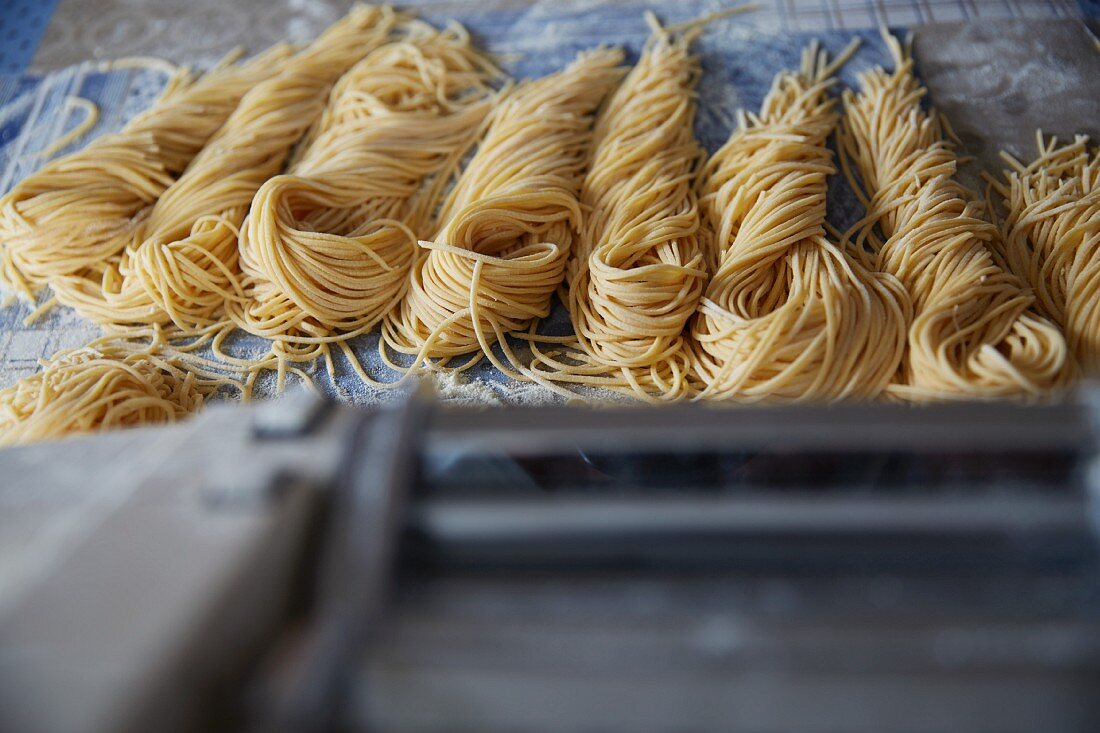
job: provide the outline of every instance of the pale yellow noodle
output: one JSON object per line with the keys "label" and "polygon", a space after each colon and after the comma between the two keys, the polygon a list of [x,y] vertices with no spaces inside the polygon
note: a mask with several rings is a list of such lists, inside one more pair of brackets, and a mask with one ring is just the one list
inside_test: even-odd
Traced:
{"label": "pale yellow noodle", "polygon": [[82,137],[88,132],[95,127],[99,119],[99,107],[92,101],[76,96],[68,96],[65,101],[65,114],[74,109],[82,110],[83,117],[73,128],[59,137],[36,154],[42,157],[50,157]]}
{"label": "pale yellow noodle", "polygon": [[1010,269],[1030,284],[1036,295],[1036,305],[1041,313],[1062,327],[1070,349],[1085,374],[1092,376],[1100,375],[1100,151],[1088,149],[1088,139],[1080,135],[1074,142],[1059,147],[1055,138],[1044,144],[1041,132],[1037,137],[1039,157],[1027,166],[1004,154],[1011,167],[1000,179],[992,182],[1007,211],[1003,226],[1004,257]]}
{"label": "pale yellow noodle", "polygon": [[81,273],[118,255],[132,239],[143,214],[173,182],[231,114],[247,91],[278,72],[290,53],[289,46],[280,45],[243,65],[218,68],[195,80],[184,70],[174,75],[164,95],[152,107],[130,121],[121,131],[98,138],[84,148],[51,162],[16,185],[0,201],[0,283],[30,299],[55,278]]}
{"label": "pale yellow noodle", "polygon": [[675,400],[687,395],[690,361],[685,349],[684,326],[698,304],[707,273],[698,236],[699,212],[692,182],[702,152],[694,138],[695,88],[700,72],[698,61],[690,52],[690,45],[701,29],[697,26],[675,39],[652,19],[654,30],[638,61],[600,113],[594,129],[591,160],[580,197],[588,216],[568,270],[567,302],[578,343],[561,358],[553,358],[534,347],[538,374],[548,380],[621,390],[645,400]]}
{"label": "pale yellow noodle", "polygon": [[0,391],[0,445],[23,444],[75,434],[132,426],[173,422],[198,409],[216,386],[191,373],[143,353],[108,344],[101,344],[59,354],[44,364],[42,370]]}
{"label": "pale yellow noodle", "polygon": [[690,331],[695,373],[701,384],[700,398],[745,401],[823,401],[876,397],[886,388],[901,361],[911,307],[907,296],[894,278],[871,272],[825,235],[827,177],[836,172],[826,142],[837,123],[835,101],[828,93],[834,68],[814,43],[804,52],[801,71],[779,73],[758,115],[746,114],[728,142],[707,163],[701,177],[701,202],[715,269]]}
{"label": "pale yellow noodle", "polygon": [[407,294],[398,308],[383,320],[383,344],[398,352],[416,355],[416,366],[442,367],[431,360],[473,356],[468,365],[484,353],[503,373],[515,374],[492,353],[492,345],[500,341],[509,361],[515,364],[503,339],[506,333],[522,331],[535,319],[547,316],[554,291],[561,284],[575,232],[581,223],[580,191],[594,111],[624,71],[619,66],[623,54],[617,49],[601,49],[583,53],[562,72],[522,84],[495,108],[487,134],[443,206],[438,219],[445,224],[430,241],[419,242],[423,253],[411,269]]}
{"label": "pale yellow noodle", "polygon": [[357,64],[334,88],[329,104],[288,173],[268,180],[257,192],[241,234],[240,247],[246,301],[230,300],[228,314],[241,329],[274,340],[273,348],[278,357],[301,362],[328,355],[329,346],[369,330],[396,305],[405,292],[419,232],[422,236],[447,179],[475,138],[492,104],[490,80],[500,74],[473,48],[464,28],[454,26],[443,32],[421,27],[407,40],[384,45]]}
{"label": "pale yellow noodle", "polygon": [[[167,90],[171,91],[174,81],[188,82],[189,73],[172,62],[160,58],[148,56],[134,56],[105,61],[100,66],[101,71],[108,71],[134,69],[159,72],[165,74],[170,80]],[[243,48],[234,50],[235,56],[224,61],[214,67],[215,69],[227,66],[237,60],[244,52]]]}
{"label": "pale yellow noodle", "polygon": [[922,109],[921,100],[926,92],[914,75],[911,52],[884,32],[897,64],[892,74],[879,67],[860,76],[862,91],[844,94],[846,116],[840,139],[847,158],[852,160],[861,180],[853,183],[867,207],[866,219],[854,228],[856,247],[874,252],[868,259],[876,269],[897,276],[911,296],[916,314],[909,333],[907,355],[889,392],[916,401],[956,399],[1038,398],[1066,388],[1075,372],[1063,336],[1054,324],[1032,311],[1035,299],[1019,279],[998,265],[989,248],[999,235],[974,195],[955,179],[957,158],[944,121],[933,111]]}
{"label": "pale yellow noodle", "polygon": [[292,146],[320,113],[332,84],[359,59],[386,40],[398,19],[390,7],[358,6],[285,64],[279,74],[256,85],[243,98],[235,111],[181,177],[164,191],[140,226],[136,244],[127,248],[121,257],[98,271],[51,282],[59,301],[92,320],[105,325],[143,325],[172,323],[182,330],[205,326],[223,319],[223,303],[228,299],[245,300],[238,265],[238,232],[253,197],[263,183],[280,170]]}

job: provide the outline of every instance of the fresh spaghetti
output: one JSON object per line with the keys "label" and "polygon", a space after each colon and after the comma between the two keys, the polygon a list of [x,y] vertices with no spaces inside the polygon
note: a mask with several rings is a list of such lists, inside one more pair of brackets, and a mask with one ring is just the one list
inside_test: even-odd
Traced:
{"label": "fresh spaghetti", "polygon": [[487,134],[443,206],[438,220],[445,223],[431,240],[419,242],[424,252],[410,270],[408,291],[398,308],[382,321],[383,347],[416,357],[414,367],[451,368],[454,357],[471,357],[458,369],[467,368],[485,354],[502,373],[516,374],[491,352],[494,343],[500,343],[509,362],[517,364],[504,337],[548,314],[553,293],[561,283],[573,240],[582,219],[579,196],[595,110],[623,73],[620,49],[600,49],[583,53],[562,72],[521,85],[495,108]]}
{"label": "fresh spaghetti", "polygon": [[[1066,387],[1074,371],[1064,338],[1056,326],[1033,311],[1035,299],[1019,279],[998,265],[989,249],[999,233],[985,217],[982,204],[955,179],[957,160],[945,120],[920,106],[926,91],[915,78],[911,50],[884,32],[897,66],[891,74],[879,67],[861,75],[861,92],[844,94],[846,115],[841,138],[849,177],[868,214],[853,230],[856,250],[868,249],[871,266],[898,277],[912,298],[915,316],[909,332],[906,357],[889,391],[893,395],[915,401],[955,399],[1041,398]],[[852,176],[851,165],[859,172],[859,182]]]}
{"label": "fresh spaghetti", "polygon": [[55,160],[23,180],[0,199],[0,283],[29,300],[56,278],[83,273],[119,255],[133,238],[146,211],[175,180],[232,113],[243,96],[256,85],[278,73],[290,52],[290,47],[281,44],[245,64],[221,66],[194,80],[186,70],[174,74],[160,100],[118,132],[97,138],[85,148]]}
{"label": "fresh spaghetti", "polygon": [[1010,269],[1030,284],[1036,296],[1036,305],[1041,313],[1062,327],[1069,347],[1083,371],[1090,376],[1100,375],[1100,152],[1088,150],[1088,138],[1081,136],[1071,143],[1059,147],[1056,138],[1044,144],[1041,133],[1038,137],[1039,157],[1027,166],[1005,154],[1011,169],[1004,172],[1002,180],[992,182],[1007,211],[1003,227],[1004,255]]}
{"label": "fresh spaghetti", "polygon": [[149,354],[103,343],[61,354],[43,364],[42,370],[0,391],[0,445],[24,444],[74,434],[141,425],[173,422],[197,410],[214,389],[214,385]]}
{"label": "fresh spaghetti", "polygon": [[827,177],[836,172],[826,142],[837,122],[834,100],[828,94],[834,70],[856,46],[831,65],[815,43],[804,52],[801,71],[780,73],[757,115],[746,113],[728,142],[707,163],[702,174],[701,197],[713,262],[718,263],[691,329],[695,373],[701,384],[700,398],[745,401],[820,401],[876,397],[887,387],[902,357],[910,308],[907,296],[892,277],[870,272],[825,235]]}
{"label": "fresh spaghetti", "polygon": [[104,325],[137,326],[171,323],[185,331],[220,321],[225,300],[245,300],[238,267],[238,233],[256,190],[281,168],[292,147],[321,112],[332,84],[355,62],[387,39],[398,18],[390,7],[358,6],[303,50],[287,61],[279,74],[254,86],[241,100],[235,111],[179,179],[163,192],[139,228],[138,244],[127,248],[120,258],[80,276],[64,277],[51,282],[59,302],[72,307],[85,317]]}
{"label": "fresh spaghetti", "polygon": [[596,121],[590,166],[580,195],[588,217],[569,268],[566,298],[579,350],[565,352],[570,361],[554,358],[535,347],[538,375],[548,381],[583,384],[625,391],[645,400],[674,400],[687,395],[690,362],[685,349],[684,326],[698,304],[707,273],[698,237],[699,213],[692,182],[703,153],[694,138],[695,85],[700,73],[697,59],[690,52],[690,44],[702,29],[697,26],[675,38],[648,16],[654,30],[637,63],[611,97]]}
{"label": "fresh spaghetti", "polygon": [[243,330],[273,340],[273,350],[282,360],[307,361],[323,355],[328,361],[329,347],[371,329],[404,296],[417,245],[440,198],[444,186],[475,137],[492,104],[490,81],[500,73],[473,48],[464,29],[455,25],[442,33],[420,26],[408,39],[383,46],[362,60],[340,80],[320,121],[289,172],[268,180],[256,194],[240,238],[245,300],[230,299],[227,313]]}

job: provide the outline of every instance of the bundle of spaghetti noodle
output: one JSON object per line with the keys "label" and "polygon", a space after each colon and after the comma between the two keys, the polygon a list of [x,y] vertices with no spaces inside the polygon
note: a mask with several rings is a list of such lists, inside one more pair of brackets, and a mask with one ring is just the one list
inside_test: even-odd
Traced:
{"label": "bundle of spaghetti noodle", "polygon": [[915,313],[908,340],[908,353],[890,393],[913,400],[1019,397],[1037,397],[1065,387],[1073,373],[1064,338],[1057,327],[1031,310],[1035,300],[1020,280],[997,264],[991,251],[998,233],[971,192],[955,179],[957,160],[945,120],[920,106],[926,92],[914,75],[911,52],[890,35],[884,34],[897,63],[892,75],[879,67],[861,75],[861,93],[845,92],[846,116],[840,140],[847,157],[853,160],[862,184],[852,183],[868,209],[865,219],[854,228],[856,246],[873,250],[875,268],[895,275],[911,295]]}
{"label": "bundle of spaghetti noodle", "polygon": [[54,278],[74,274],[119,254],[132,239],[142,213],[171,185],[231,114],[247,91],[278,73],[293,49],[283,43],[244,64],[219,66],[196,80],[183,70],[171,80],[164,94],[152,107],[129,122],[121,131],[100,137],[85,148],[51,162],[16,185],[0,202],[0,282],[30,299]]}
{"label": "bundle of spaghetti noodle", "polygon": [[82,315],[100,324],[143,325],[172,323],[182,329],[196,328],[217,321],[225,299],[245,299],[239,280],[237,236],[252,199],[261,185],[280,170],[292,146],[321,112],[330,89],[342,73],[387,39],[398,18],[390,7],[358,6],[303,50],[287,61],[279,74],[256,85],[245,95],[235,111],[180,178],[161,195],[140,227],[137,243],[127,248],[118,262],[78,277],[61,278],[52,284],[59,301],[76,309]]}
{"label": "bundle of spaghetti noodle", "polygon": [[831,65],[816,43],[804,51],[800,72],[780,72],[757,115],[746,113],[726,144],[710,158],[701,174],[701,204],[708,226],[705,239],[713,249],[712,259],[717,265],[691,328],[695,373],[703,385],[699,397],[748,401],[794,401],[876,397],[886,388],[902,357],[910,304],[894,278],[871,272],[825,235],[827,177],[836,171],[825,142],[837,123],[835,100],[828,95],[834,70],[855,47]]}
{"label": "bundle of spaghetti noodle", "polygon": [[499,341],[507,351],[504,335],[548,314],[552,295],[561,282],[575,232],[581,221],[581,207],[578,200],[595,109],[622,75],[620,49],[600,49],[582,54],[563,71],[519,86],[493,110],[489,130],[440,211],[439,220],[445,223],[432,240],[419,242],[426,254],[418,259],[410,271],[408,292],[398,308],[383,320],[383,343],[396,351],[416,355],[416,364],[444,360],[481,351],[502,371],[512,374],[492,353],[492,344]]}
{"label": "bundle of spaghetti noodle", "polygon": [[1100,374],[1100,153],[1088,150],[1088,139],[1082,135],[1072,143],[1059,147],[1056,138],[1044,144],[1041,133],[1038,137],[1039,157],[1027,167],[1005,153],[1005,158],[1012,167],[1004,172],[1003,179],[991,183],[1002,199],[1007,212],[1003,225],[1004,257],[1010,269],[1030,284],[1036,295],[1036,305],[1041,313],[1062,327],[1069,347],[1083,371],[1091,375]]}
{"label": "bundle of spaghetti noodle", "polygon": [[570,364],[537,351],[535,366],[549,380],[593,385],[628,391],[643,399],[676,399],[686,394],[689,362],[684,347],[683,328],[698,303],[707,274],[698,237],[699,213],[691,179],[702,153],[693,136],[695,104],[694,87],[701,71],[689,48],[699,28],[674,38],[647,15],[654,28],[638,62],[611,97],[595,123],[591,160],[580,197],[588,218],[567,273],[569,282],[567,300],[580,353],[569,352]]}
{"label": "bundle of spaghetti noodle", "polygon": [[416,248],[417,234],[438,204],[442,188],[465,151],[472,146],[492,103],[490,80],[500,74],[473,47],[461,26],[442,32],[427,29],[404,41],[386,44],[358,63],[336,86],[324,113],[289,173],[268,180],[256,194],[240,237],[241,265],[245,276],[245,301],[228,301],[228,315],[244,330],[273,340],[277,354],[301,362],[328,353],[329,343],[342,342],[373,327],[403,297]]}
{"label": "bundle of spaghetti noodle", "polygon": [[22,444],[79,433],[139,425],[169,423],[197,410],[215,387],[211,383],[148,352],[135,351],[129,346],[101,343],[59,354],[42,365],[43,369],[0,391],[0,445]]}

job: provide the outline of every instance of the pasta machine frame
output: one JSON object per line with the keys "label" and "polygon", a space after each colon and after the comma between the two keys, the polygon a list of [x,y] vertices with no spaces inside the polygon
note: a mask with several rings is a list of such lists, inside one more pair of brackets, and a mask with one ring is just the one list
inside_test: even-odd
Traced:
{"label": "pasta machine frame", "polygon": [[689,731],[1081,731],[1100,727],[1100,576],[1097,572],[1098,412],[1089,389],[1058,405],[960,404],[916,408],[894,405],[761,408],[458,408],[438,405],[421,390],[384,409],[353,409],[298,395],[248,408],[213,407],[191,422],[1,451],[9,523],[73,481],[112,486],[112,503],[79,535],[0,598],[0,730],[9,731]]}

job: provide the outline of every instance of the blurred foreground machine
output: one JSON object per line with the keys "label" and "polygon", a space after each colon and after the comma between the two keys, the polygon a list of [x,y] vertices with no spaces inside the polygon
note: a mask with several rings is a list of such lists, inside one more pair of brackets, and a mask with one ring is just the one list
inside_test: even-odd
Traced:
{"label": "blurred foreground machine", "polygon": [[450,408],[415,395],[384,410],[353,410],[300,397],[250,408],[213,408],[185,426],[133,431],[0,452],[0,731],[77,731],[608,732],[721,731],[777,732],[1100,731],[1100,566],[1097,561],[1097,412],[1086,399],[1057,406],[951,405],[922,409],[888,406],[762,409]]}

